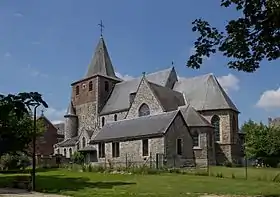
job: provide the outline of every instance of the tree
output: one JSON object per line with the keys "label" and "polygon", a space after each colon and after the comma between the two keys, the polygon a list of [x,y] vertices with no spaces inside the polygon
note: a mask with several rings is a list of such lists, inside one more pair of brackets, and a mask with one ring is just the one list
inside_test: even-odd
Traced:
{"label": "tree", "polygon": [[[47,108],[48,106],[46,102],[42,98],[41,94],[34,92],[28,93],[19,93],[18,95],[14,95],[10,94],[6,96],[0,94],[0,156],[6,153],[13,153],[19,151],[27,150],[27,148],[32,139],[34,133],[33,130],[33,123],[31,115],[31,108],[36,105],[41,104]],[[41,132],[43,128],[41,123],[38,124],[36,135]]]}
{"label": "tree", "polygon": [[225,27],[225,33],[212,26],[206,21],[202,19],[197,19],[192,22],[193,26],[192,30],[199,33],[199,36],[194,43],[195,53],[191,55],[187,63],[187,66],[193,68],[199,68],[203,62],[203,57],[207,56],[208,57],[218,51],[231,60],[228,63],[229,68],[237,69],[238,71],[253,72],[260,67],[260,61],[265,60],[271,61],[280,58],[280,0],[221,0],[221,6],[227,8],[233,5],[237,11],[242,11],[242,16],[235,20],[230,20]]}
{"label": "tree", "polygon": [[250,121],[244,123],[242,127],[242,131],[244,131],[246,136],[245,139],[246,139],[245,146],[246,147],[245,151],[248,158],[257,159],[261,159],[264,163],[274,167],[280,162],[280,127],[275,127],[267,126],[261,123],[257,123],[251,120],[248,120]]}

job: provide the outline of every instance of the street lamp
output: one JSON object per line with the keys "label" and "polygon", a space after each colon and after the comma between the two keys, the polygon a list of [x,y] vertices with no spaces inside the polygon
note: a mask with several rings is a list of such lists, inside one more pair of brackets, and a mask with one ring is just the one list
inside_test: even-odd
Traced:
{"label": "street lamp", "polygon": [[37,103],[34,108],[34,114],[33,112],[34,117],[33,122],[33,138],[32,142],[33,144],[32,161],[32,190],[35,191],[35,182],[36,160],[36,129],[37,131],[36,127],[36,123],[37,119],[36,118],[36,111],[37,107],[41,106],[39,105],[41,104]]}

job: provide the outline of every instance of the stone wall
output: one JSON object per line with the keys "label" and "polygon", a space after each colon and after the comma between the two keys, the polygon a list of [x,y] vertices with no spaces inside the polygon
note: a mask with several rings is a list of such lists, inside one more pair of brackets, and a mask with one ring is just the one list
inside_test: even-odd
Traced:
{"label": "stone wall", "polygon": [[220,141],[216,142],[215,146],[216,158],[217,164],[222,164],[228,161],[231,162],[235,162],[236,159],[238,159],[239,155],[236,155],[238,151],[233,150],[238,140],[238,116],[237,112],[230,110],[215,110],[211,111],[206,111],[200,112],[210,123],[212,118],[215,115],[219,116],[220,120]]}
{"label": "stone wall", "polygon": [[210,134],[214,131],[213,130],[212,128],[204,127],[191,127],[190,129],[192,134],[196,131],[199,135],[199,146],[195,147],[193,147],[195,158],[196,166],[201,167],[205,167],[209,164],[210,165],[214,165],[215,163],[215,152],[213,135]]}
{"label": "stone wall", "polygon": [[[54,149],[54,153],[55,155],[59,155],[60,154],[66,158],[70,159],[69,158],[71,157],[70,152],[70,148],[72,149],[72,154],[77,151],[77,146],[70,146],[72,147],[55,147]],[[64,154],[64,150],[66,150],[66,155]]]}
{"label": "stone wall", "polygon": [[150,110],[150,114],[152,115],[157,114],[163,112],[163,109],[147,83],[148,82],[144,79],[143,79],[140,84],[138,90],[136,94],[133,102],[130,109],[129,110],[126,118],[128,119],[138,117],[138,111],[140,106],[144,103],[148,105]]}
{"label": "stone wall", "polygon": [[104,115],[99,117],[99,121],[101,122],[103,117],[105,118],[105,124],[109,122],[113,122],[115,121],[114,118],[116,114],[117,116],[117,120],[121,120],[125,119],[126,115],[127,115],[128,111],[122,111],[124,112],[120,112],[111,114]]}
{"label": "stone wall", "polygon": [[64,139],[69,139],[74,137],[77,136],[78,132],[78,117],[76,116],[68,115],[66,118],[65,116],[64,132]]}
{"label": "stone wall", "polygon": [[[177,115],[175,119],[173,123],[172,123],[167,131],[165,136],[166,152],[165,151],[166,156],[167,166],[172,167],[186,167],[193,166],[195,165],[194,158],[193,143],[191,134],[183,119],[183,117],[179,114]],[[177,152],[177,139],[182,139],[182,155],[178,155]]]}
{"label": "stone wall", "polygon": [[[105,158],[98,158],[98,163],[100,164],[104,164],[109,165],[110,162],[114,164],[114,166],[138,165],[145,165],[145,164],[149,165],[150,163],[150,157],[152,158],[154,164],[156,159],[156,154],[163,154],[164,152],[164,139],[165,138],[162,137],[158,138],[152,138],[148,139],[149,147],[149,153],[151,153],[151,156],[144,156],[142,154],[142,140],[124,141],[119,142],[120,150],[120,157],[114,158],[112,156],[112,143],[105,143]],[[95,145],[96,149],[99,146]]]}
{"label": "stone wall", "polygon": [[95,130],[98,124],[98,119],[96,111],[97,110],[96,106],[96,102],[91,102],[93,103],[87,103],[76,106],[76,113],[78,117],[78,135],[80,134],[82,130]]}

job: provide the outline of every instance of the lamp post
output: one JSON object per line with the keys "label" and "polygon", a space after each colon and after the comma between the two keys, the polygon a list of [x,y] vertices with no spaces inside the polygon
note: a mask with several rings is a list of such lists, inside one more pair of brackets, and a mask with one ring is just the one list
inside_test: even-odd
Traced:
{"label": "lamp post", "polygon": [[34,110],[34,114],[33,112],[34,117],[33,122],[33,138],[32,142],[33,146],[32,159],[32,190],[35,191],[35,181],[36,165],[36,120],[37,122],[36,117],[36,111],[37,107],[41,106],[40,105],[39,103],[35,105]]}

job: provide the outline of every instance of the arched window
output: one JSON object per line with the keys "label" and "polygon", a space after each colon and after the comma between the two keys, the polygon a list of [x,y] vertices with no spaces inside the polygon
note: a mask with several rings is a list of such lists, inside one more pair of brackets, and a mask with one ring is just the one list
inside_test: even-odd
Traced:
{"label": "arched window", "polygon": [[102,117],[102,128],[105,124],[105,117]]}
{"label": "arched window", "polygon": [[193,146],[195,147],[199,147],[199,133],[195,130],[193,133]]}
{"label": "arched window", "polygon": [[66,158],[66,148],[64,148],[64,155]]}
{"label": "arched window", "polygon": [[82,139],[82,148],[85,148],[86,144],[86,140],[84,136]]}
{"label": "arched window", "polygon": [[69,156],[72,157],[72,148],[69,148]]}
{"label": "arched window", "polygon": [[92,81],[90,81],[89,84],[89,91],[92,91],[93,87]]}
{"label": "arched window", "polygon": [[144,103],[144,104],[141,105],[139,109],[138,114],[139,117],[144,116],[150,115],[150,110],[148,105]]}
{"label": "arched window", "polygon": [[79,86],[77,84],[76,89],[76,95],[79,95]]}
{"label": "arched window", "polygon": [[108,92],[109,90],[109,85],[108,81],[105,81],[105,91]]}
{"label": "arched window", "polygon": [[117,114],[115,114],[114,117],[114,121],[117,121]]}
{"label": "arched window", "polygon": [[211,120],[211,123],[214,127],[214,137],[215,141],[220,141],[220,118],[216,115],[214,115]]}

